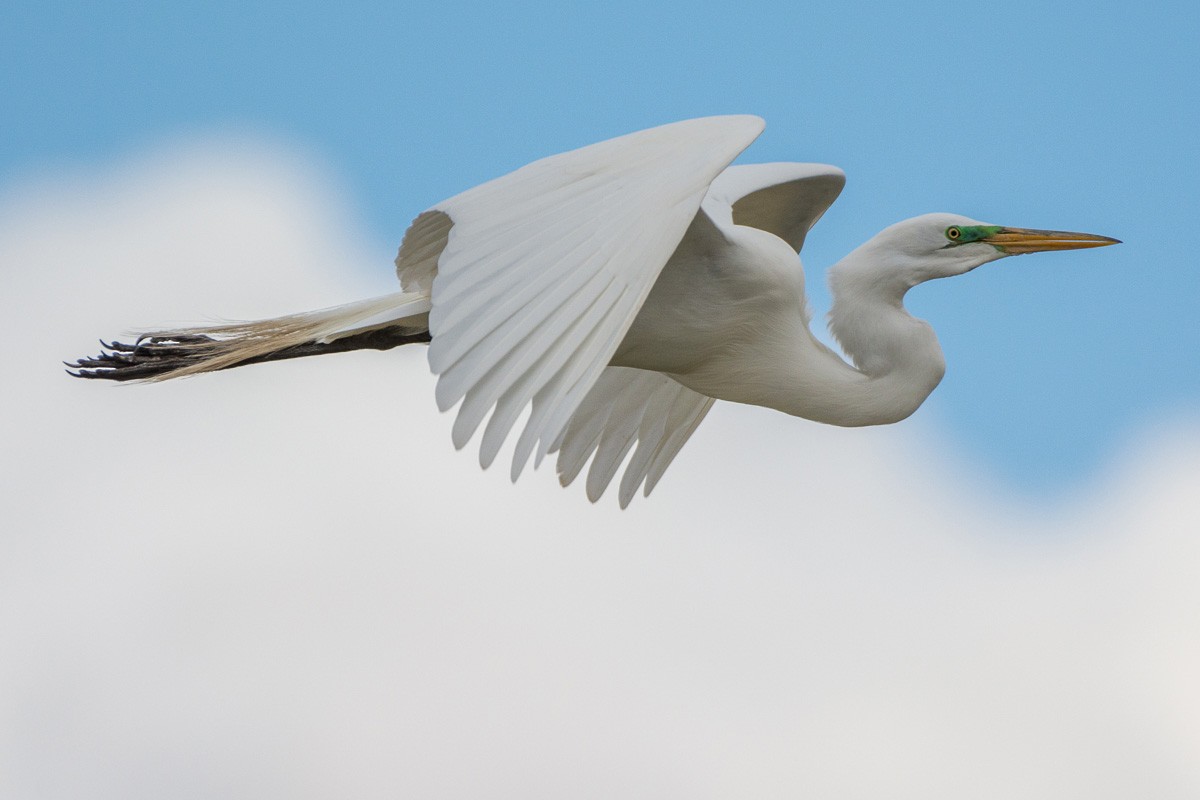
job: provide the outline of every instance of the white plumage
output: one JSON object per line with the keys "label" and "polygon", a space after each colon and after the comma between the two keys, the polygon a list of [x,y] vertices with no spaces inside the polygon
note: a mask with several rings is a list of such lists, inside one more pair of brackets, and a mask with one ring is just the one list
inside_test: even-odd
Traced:
{"label": "white plumage", "polygon": [[648,495],[716,399],[758,404],[834,425],[864,425],[890,423],[910,415],[938,383],[945,365],[930,326],[906,314],[903,293],[921,281],[963,273],[983,263],[1020,252],[1100,246],[1117,240],[1085,234],[1001,228],[954,215],[930,214],[891,226],[831,269],[831,328],[853,360],[853,367],[811,335],[798,253],[809,230],[839,194],[846,178],[835,166],[788,163],[728,166],[764,128],[757,116],[730,116],[691,120],[646,130],[547,158],[455,196],[418,216],[404,237],[396,262],[400,293],[331,309],[258,322],[159,332],[74,365],[82,376],[119,379],[161,379],[298,355],[429,340],[429,366],[438,376],[435,400],[443,411],[458,405],[452,436],[456,447],[463,447],[482,426],[480,464],[489,466],[526,408],[530,415],[516,442],[511,470],[514,481],[528,461],[557,451],[560,482],[570,484],[592,458],[586,482],[588,498],[598,500],[631,450],[618,495],[623,508],[642,485]]}

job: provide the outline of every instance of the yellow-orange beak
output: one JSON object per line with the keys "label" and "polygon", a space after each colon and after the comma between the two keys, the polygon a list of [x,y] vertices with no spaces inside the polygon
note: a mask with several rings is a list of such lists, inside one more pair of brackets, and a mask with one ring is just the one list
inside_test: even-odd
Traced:
{"label": "yellow-orange beak", "polygon": [[1121,243],[1119,239],[1084,233],[1003,227],[995,233],[979,240],[993,245],[1007,254],[1013,255],[1037,252],[1101,247]]}

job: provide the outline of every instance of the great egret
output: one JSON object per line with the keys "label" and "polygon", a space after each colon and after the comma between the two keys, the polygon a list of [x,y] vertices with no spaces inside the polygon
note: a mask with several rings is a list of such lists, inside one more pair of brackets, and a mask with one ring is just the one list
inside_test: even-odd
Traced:
{"label": "great egret", "polygon": [[841,192],[845,174],[832,165],[789,163],[730,166],[731,161],[759,135],[765,123],[755,116],[724,116],[685,121],[645,130],[544,159],[446,200],[418,216],[405,235],[395,262],[402,292],[339,307],[262,321],[155,332],[68,365],[87,378],[159,380],[258,362],[336,351],[426,342],[440,410],[460,405],[451,436],[456,447],[463,447],[490,412],[480,448],[480,463],[487,468],[523,410],[533,406],[512,458],[514,481],[536,449],[536,462],[557,451],[560,482],[567,486],[594,454],[586,483],[588,498],[597,500],[636,441],[618,493],[623,508],[642,484],[647,496],[716,399],[759,405],[842,427],[887,424],[908,417],[941,381],[944,359],[932,327],[908,314],[902,303],[906,291],[923,281],[965,273],[983,264],[1014,254],[1104,246],[1118,240],[1089,234],[1002,227],[951,214],[927,214],[888,227],[830,268],[831,329],[853,366],[812,336],[798,253],[809,230]]}

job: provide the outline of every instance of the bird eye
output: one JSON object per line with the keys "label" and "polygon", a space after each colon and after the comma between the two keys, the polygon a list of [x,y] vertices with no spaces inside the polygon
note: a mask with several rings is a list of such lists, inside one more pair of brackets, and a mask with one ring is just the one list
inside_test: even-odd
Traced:
{"label": "bird eye", "polygon": [[946,237],[951,241],[958,241],[961,237],[961,230],[957,227],[953,226],[948,228],[945,232]]}

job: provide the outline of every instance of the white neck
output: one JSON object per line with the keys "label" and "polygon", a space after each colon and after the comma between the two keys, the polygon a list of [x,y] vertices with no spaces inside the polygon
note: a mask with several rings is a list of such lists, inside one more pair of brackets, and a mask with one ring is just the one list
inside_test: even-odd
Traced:
{"label": "white neck", "polygon": [[853,362],[853,367],[812,337],[806,326],[802,335],[788,337],[791,341],[778,356],[796,363],[795,371],[771,395],[766,404],[793,415],[842,426],[861,426],[893,423],[911,415],[941,381],[945,368],[943,354],[931,326],[906,312],[902,297],[912,285],[903,276],[912,273],[880,262],[883,254],[869,242],[833,266],[828,276],[834,301],[829,317],[831,331]]}

